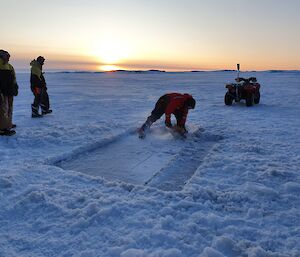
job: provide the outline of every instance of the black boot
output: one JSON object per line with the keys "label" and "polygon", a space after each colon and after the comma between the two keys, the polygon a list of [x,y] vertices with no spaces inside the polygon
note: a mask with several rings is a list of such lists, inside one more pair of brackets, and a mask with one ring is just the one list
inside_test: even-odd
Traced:
{"label": "black boot", "polygon": [[42,115],[44,115],[52,113],[52,110],[50,109],[46,110],[42,110]]}
{"label": "black boot", "polygon": [[11,136],[17,133],[13,130],[5,129],[2,130],[0,130],[0,136]]}
{"label": "black boot", "polygon": [[146,133],[152,124],[153,122],[151,118],[149,116],[146,121],[138,131],[139,137],[141,138],[145,138],[146,134]]}
{"label": "black boot", "polygon": [[32,110],[32,118],[39,118],[43,116],[40,114],[39,115],[38,108],[32,105],[31,104]]}

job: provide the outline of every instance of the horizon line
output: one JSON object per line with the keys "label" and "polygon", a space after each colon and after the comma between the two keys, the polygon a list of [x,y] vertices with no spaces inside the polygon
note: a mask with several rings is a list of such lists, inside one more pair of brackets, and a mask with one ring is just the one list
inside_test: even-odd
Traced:
{"label": "horizon line", "polygon": [[[123,69],[107,71],[91,70],[79,70],[57,69],[53,69],[49,68],[51,69],[47,69],[47,73],[119,73],[123,72],[134,73],[164,73],[188,73],[209,72],[237,72],[237,70],[229,69],[204,70],[185,70],[187,71],[180,70],[176,71],[176,70],[171,71],[155,69],[138,69],[134,70],[128,69]],[[240,73],[247,72],[300,72],[300,69],[269,69],[265,70],[247,70],[241,71],[240,69]],[[15,70],[20,71],[26,73],[27,69],[17,69]],[[30,72],[29,70],[28,73]]]}

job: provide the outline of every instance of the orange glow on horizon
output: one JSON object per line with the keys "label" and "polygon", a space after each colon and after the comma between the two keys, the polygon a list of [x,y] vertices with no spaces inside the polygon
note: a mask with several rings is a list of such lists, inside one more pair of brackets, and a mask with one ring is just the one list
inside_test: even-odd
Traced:
{"label": "orange glow on horizon", "polygon": [[[254,57],[242,56],[221,56],[210,58],[199,53],[197,53],[194,59],[187,57],[176,56],[170,57],[159,55],[143,58],[142,54],[138,56],[132,56],[114,63],[103,62],[96,56],[91,56],[84,51],[80,54],[75,55],[69,54],[51,53],[46,50],[40,52],[46,57],[45,69],[53,70],[76,70],[99,71],[130,70],[148,70],[181,71],[204,70],[202,71],[221,70],[227,69],[236,70],[236,63],[241,63],[241,71],[284,70],[300,70],[300,67],[298,62],[294,60],[284,60],[272,57],[265,56],[264,60],[259,62]],[[29,52],[23,53],[13,49],[10,50],[11,58],[11,63],[18,69],[30,69],[29,64],[31,60],[37,57],[41,53]]]}

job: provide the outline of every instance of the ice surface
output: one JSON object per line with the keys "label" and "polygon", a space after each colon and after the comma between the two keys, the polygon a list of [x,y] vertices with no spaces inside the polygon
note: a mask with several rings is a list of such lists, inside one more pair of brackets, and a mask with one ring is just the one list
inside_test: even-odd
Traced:
{"label": "ice surface", "polygon": [[[15,98],[14,121],[18,126],[16,136],[8,138],[0,137],[0,256],[129,256],[170,257],[185,256],[192,257],[207,256],[300,257],[300,198],[300,172],[300,102],[300,72],[251,72],[243,76],[256,76],[262,85],[261,104],[248,108],[242,102],[229,107],[224,105],[225,84],[234,80],[235,72],[167,73],[150,74],[106,73],[97,74],[45,73],[54,114],[36,120],[30,118],[30,105],[33,99],[29,86],[29,74],[16,73],[21,93]],[[133,130],[141,125],[149,114],[159,96],[167,92],[189,92],[197,99],[196,109],[190,112],[187,125],[191,133],[201,129],[199,136],[185,141],[175,140],[163,128],[163,121],[155,123],[149,136],[143,142],[133,135]],[[62,161],[77,160],[66,169],[55,166]]]}
{"label": "ice surface", "polygon": [[163,140],[148,136],[147,139],[143,140],[139,139],[136,133],[132,134],[126,134],[122,137],[116,140],[112,140],[110,144],[103,145],[93,151],[84,152],[80,155],[76,156],[70,160],[62,161],[57,163],[58,166],[67,169],[79,171],[90,175],[103,177],[108,180],[123,181],[127,183],[138,184],[142,185],[147,181],[163,166],[167,164],[173,153],[170,149],[170,145],[177,145],[173,138],[165,132],[165,133],[168,138],[167,140]]}

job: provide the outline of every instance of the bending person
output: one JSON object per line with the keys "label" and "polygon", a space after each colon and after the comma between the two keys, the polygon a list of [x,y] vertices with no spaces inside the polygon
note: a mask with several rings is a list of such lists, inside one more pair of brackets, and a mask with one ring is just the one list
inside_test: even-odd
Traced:
{"label": "bending person", "polygon": [[152,124],[159,119],[165,114],[165,126],[172,128],[171,118],[171,114],[175,115],[177,122],[176,131],[182,134],[187,133],[185,126],[186,121],[189,109],[194,109],[196,102],[194,98],[191,95],[187,94],[174,93],[170,93],[164,95],[160,97],[156,103],[155,107],[146,121],[139,130],[139,137],[141,138],[145,137],[145,134]]}

